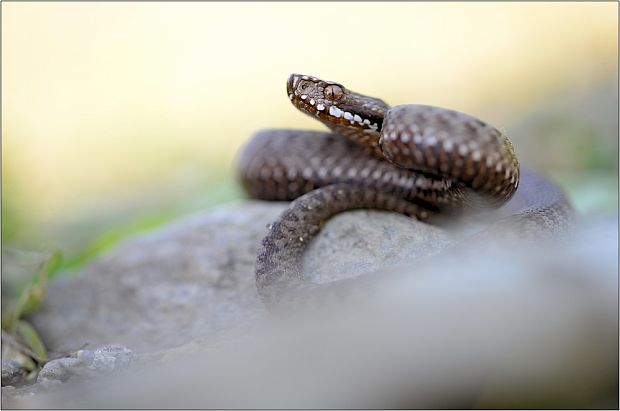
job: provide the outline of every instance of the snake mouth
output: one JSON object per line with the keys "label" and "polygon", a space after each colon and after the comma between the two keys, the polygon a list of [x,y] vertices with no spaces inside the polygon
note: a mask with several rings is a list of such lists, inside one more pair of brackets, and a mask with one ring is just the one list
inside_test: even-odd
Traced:
{"label": "snake mouth", "polygon": [[301,111],[322,121],[329,126],[339,126],[354,127],[358,129],[365,130],[372,132],[380,131],[383,123],[383,118],[377,118],[371,117],[363,118],[358,114],[352,110],[347,110],[347,107],[339,107],[336,105],[325,105],[320,103],[316,103],[313,99],[302,99],[295,95],[291,100],[294,106]]}
{"label": "snake mouth", "polygon": [[368,98],[353,92],[338,83],[322,80],[313,76],[294,73],[287,78],[287,94],[294,106],[301,111],[313,117],[317,118],[329,127],[345,127],[373,133],[381,130],[383,119],[382,111],[372,108],[379,102],[384,112],[387,105],[380,100]]}

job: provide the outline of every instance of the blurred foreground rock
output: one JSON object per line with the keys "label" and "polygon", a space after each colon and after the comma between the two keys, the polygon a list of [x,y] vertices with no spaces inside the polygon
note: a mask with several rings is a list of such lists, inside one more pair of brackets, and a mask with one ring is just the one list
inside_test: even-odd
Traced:
{"label": "blurred foreground rock", "polygon": [[[74,277],[58,279],[51,284],[46,305],[33,319],[52,351],[73,350],[69,357],[49,362],[35,385],[2,388],[2,406],[12,408],[577,408],[617,408],[618,281],[617,276],[617,218],[605,219],[581,228],[572,242],[531,244],[522,249],[502,247],[502,237],[497,238],[498,250],[462,254],[444,251],[452,242],[446,231],[395,214],[366,211],[348,212],[331,220],[305,254],[304,269],[315,282],[372,272],[372,280],[341,301],[318,304],[309,311],[282,317],[269,314],[258,300],[253,282],[254,255],[267,226],[284,208],[283,204],[248,202],[192,216],[160,230],[127,242]],[[105,372],[89,373],[96,364]],[[89,348],[73,352],[87,341]],[[443,251],[437,258],[423,258]],[[91,346],[107,346],[90,352]]]}

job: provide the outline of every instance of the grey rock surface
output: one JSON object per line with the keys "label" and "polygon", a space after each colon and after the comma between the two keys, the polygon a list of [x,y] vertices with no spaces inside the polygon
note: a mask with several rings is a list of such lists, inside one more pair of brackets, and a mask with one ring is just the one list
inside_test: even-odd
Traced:
{"label": "grey rock surface", "polygon": [[82,360],[75,358],[61,358],[59,359],[52,360],[46,363],[39,373],[37,379],[38,381],[53,380],[66,381],[72,376],[76,374],[83,365]]}
{"label": "grey rock surface", "polygon": [[221,345],[193,343],[140,356],[149,363],[143,368],[133,366],[109,378],[88,381],[75,378],[42,387],[38,383],[24,389],[3,390],[3,405],[8,408],[185,408],[291,408],[336,409],[381,408],[416,409],[515,408],[538,409],[617,409],[618,318],[617,313],[617,218],[581,233],[573,241],[529,244],[492,253],[481,249],[483,256],[446,252],[418,264],[386,269],[374,276],[373,286],[335,303],[318,302],[317,310],[266,321],[251,335],[237,336]]}
{"label": "grey rock surface", "polygon": [[88,350],[80,350],[74,353],[69,357],[64,357],[52,360],[46,363],[39,373],[37,379],[38,382],[47,381],[65,381],[75,375],[86,376],[95,376],[99,374],[116,370],[122,370],[128,367],[130,363],[136,359],[136,355],[128,348],[118,344],[114,344],[95,349],[94,351]]}
{"label": "grey rock surface", "polygon": [[15,385],[21,381],[24,373],[18,361],[12,360],[1,360],[1,385],[4,386]]}
{"label": "grey rock surface", "polygon": [[[116,344],[118,345],[112,345],[99,348],[94,351],[92,357],[92,361],[89,365],[89,368],[96,370],[110,370],[122,368],[126,368],[135,358],[133,351],[126,347]],[[80,357],[85,358],[89,358],[89,356],[81,354]]]}
{"label": "grey rock surface", "polygon": [[304,273],[311,281],[324,282],[376,272],[378,269],[406,264],[434,255],[449,245],[452,241],[444,230],[428,224],[417,222],[403,215],[388,212],[364,210],[355,210],[335,216],[309,246],[303,261]]}
{"label": "grey rock surface", "polygon": [[[50,284],[45,305],[31,318],[51,351],[72,351],[86,343],[96,346],[117,343],[131,347],[139,352],[185,344],[197,338],[208,339],[217,332],[249,324],[267,314],[256,293],[254,279],[254,264],[257,250],[269,224],[285,209],[286,203],[248,201],[197,214],[145,235],[129,240],[88,267],[76,276],[57,278]],[[325,281],[365,273],[397,263],[435,253],[449,242],[442,230],[397,214],[374,211],[350,211],[331,219],[306,253],[303,269],[313,281]]]}

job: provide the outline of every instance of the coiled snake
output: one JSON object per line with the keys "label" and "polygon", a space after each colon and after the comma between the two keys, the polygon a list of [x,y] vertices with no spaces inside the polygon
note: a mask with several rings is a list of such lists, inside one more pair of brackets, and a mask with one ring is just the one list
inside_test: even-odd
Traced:
{"label": "coiled snake", "polygon": [[325,221],[335,214],[351,209],[366,208],[395,211],[422,220],[431,220],[437,216],[456,214],[460,211],[503,206],[495,225],[509,224],[523,232],[536,233],[556,232],[567,226],[572,214],[570,205],[561,190],[543,178],[520,167],[511,142],[497,129],[471,116],[447,109],[422,105],[403,105],[391,107],[381,100],[354,92],[337,83],[305,75],[291,74],[287,82],[287,95],[295,107],[325,124],[332,133],[297,130],[262,130],[253,137],[240,154],[238,166],[243,185],[252,197],[267,200],[294,200],[277,221],[270,225],[268,234],[264,239],[256,261],[256,281],[259,293],[266,304],[277,302],[288,291],[319,287],[304,279],[301,269],[301,257],[308,243],[318,232]]}

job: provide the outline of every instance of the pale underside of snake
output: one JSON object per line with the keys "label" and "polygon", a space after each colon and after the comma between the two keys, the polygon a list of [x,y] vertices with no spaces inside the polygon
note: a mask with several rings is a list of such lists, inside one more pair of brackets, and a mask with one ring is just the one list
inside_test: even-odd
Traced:
{"label": "pale underside of snake", "polygon": [[287,82],[287,95],[295,107],[325,124],[332,132],[278,129],[258,131],[239,155],[238,169],[243,184],[251,197],[267,200],[294,200],[277,221],[270,225],[268,234],[263,240],[256,262],[256,281],[259,294],[267,305],[275,304],[287,294],[325,287],[306,280],[301,269],[302,255],[309,242],[331,216],[344,211],[363,208],[395,211],[423,221],[437,221],[470,210],[501,208],[489,227],[508,226],[524,234],[534,235],[554,233],[570,225],[573,209],[560,189],[539,175],[520,168],[512,143],[497,129],[471,116],[447,109],[422,105],[403,105],[391,107],[381,100],[350,91],[341,84],[305,75],[291,74]]}

